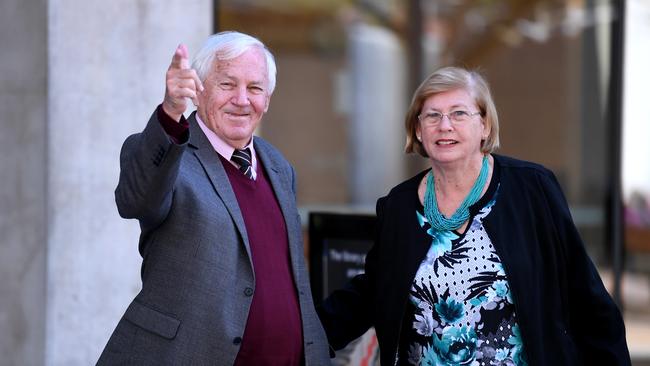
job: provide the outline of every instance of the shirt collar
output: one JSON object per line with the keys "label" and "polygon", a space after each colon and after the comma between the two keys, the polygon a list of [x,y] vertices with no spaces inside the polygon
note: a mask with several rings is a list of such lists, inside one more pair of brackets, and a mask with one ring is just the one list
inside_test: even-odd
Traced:
{"label": "shirt collar", "polygon": [[[237,167],[239,166],[230,160],[235,149],[235,148],[231,146],[205,125],[205,124],[196,112],[195,117],[199,126],[209,141],[216,152],[232,164],[233,166]],[[250,142],[243,148],[250,148],[252,159],[252,177],[255,181],[257,173],[257,162],[256,153],[254,147],[254,136],[252,136]]]}

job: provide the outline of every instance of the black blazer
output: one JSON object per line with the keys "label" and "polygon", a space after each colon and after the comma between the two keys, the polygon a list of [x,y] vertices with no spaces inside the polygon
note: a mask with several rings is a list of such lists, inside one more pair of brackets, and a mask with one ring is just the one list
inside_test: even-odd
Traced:
{"label": "black blazer", "polygon": [[[604,287],[595,267],[589,258],[573,222],[565,198],[553,173],[540,165],[493,154],[495,161],[494,178],[500,182],[498,199],[484,222],[488,234],[501,259],[509,281],[529,365],[631,365],[621,314]],[[414,213],[420,203],[414,197],[425,171],[393,188],[377,202],[377,230],[375,244],[366,257],[365,273],[354,278],[343,289],[335,291],[318,309],[331,346],[338,350],[374,325],[378,338],[382,365],[394,365],[408,294],[415,275],[430,246],[430,240],[416,223]]]}

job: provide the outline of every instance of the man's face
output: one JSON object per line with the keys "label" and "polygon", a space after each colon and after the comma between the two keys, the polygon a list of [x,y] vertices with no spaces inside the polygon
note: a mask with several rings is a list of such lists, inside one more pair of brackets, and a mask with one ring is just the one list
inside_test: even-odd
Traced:
{"label": "man's face", "polygon": [[264,52],[258,47],[253,47],[234,59],[217,61],[212,71],[203,83],[205,90],[198,94],[199,105],[198,114],[205,124],[209,128],[232,147],[241,148],[248,144],[263,115],[268,109],[270,98],[268,87],[267,67]]}

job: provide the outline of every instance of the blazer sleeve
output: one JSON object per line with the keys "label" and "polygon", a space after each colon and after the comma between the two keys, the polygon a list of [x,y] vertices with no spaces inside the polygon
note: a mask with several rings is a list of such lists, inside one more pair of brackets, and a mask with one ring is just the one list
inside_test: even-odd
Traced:
{"label": "blazer sleeve", "polygon": [[567,298],[569,330],[581,353],[585,364],[630,365],[630,358],[626,342],[624,324],[620,311],[606,290],[596,269],[589,257],[572,219],[566,199],[555,177],[552,172],[548,171],[546,175],[541,175],[541,181],[560,245],[559,249],[564,258],[566,277],[566,287],[564,293]]}
{"label": "blazer sleeve", "polygon": [[363,335],[373,325],[373,303],[374,299],[373,288],[376,265],[376,254],[378,250],[377,246],[379,242],[378,237],[379,229],[383,215],[383,210],[385,198],[381,198],[377,202],[376,210],[377,214],[377,225],[375,231],[375,243],[366,256],[363,274],[358,275],[351,279],[343,288],[336,290],[321,303],[317,307],[317,312],[326,332],[329,344],[333,349],[338,350],[343,348],[352,341]]}
{"label": "blazer sleeve", "polygon": [[188,143],[176,144],[166,134],[157,117],[155,110],[142,133],[129,136],[122,146],[120,157],[120,177],[115,193],[116,204],[120,215],[124,218],[134,218],[139,220],[143,229],[155,227],[165,219],[171,207],[174,183],[178,174],[182,155]]}

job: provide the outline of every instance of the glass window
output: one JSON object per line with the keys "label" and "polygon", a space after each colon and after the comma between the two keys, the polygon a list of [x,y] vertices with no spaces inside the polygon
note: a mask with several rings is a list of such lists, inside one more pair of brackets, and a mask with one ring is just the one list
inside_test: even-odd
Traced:
{"label": "glass window", "polygon": [[358,210],[374,212],[374,201],[406,176],[403,150],[404,136],[402,119],[409,98],[406,88],[406,61],[408,54],[398,28],[403,26],[403,10],[396,5],[403,2],[378,1],[364,2],[354,5],[347,1],[218,1],[218,29],[237,29],[260,37],[274,52],[278,66],[278,80],[269,111],[258,133],[279,147],[295,167],[299,177],[298,200],[302,206],[355,206]]}

